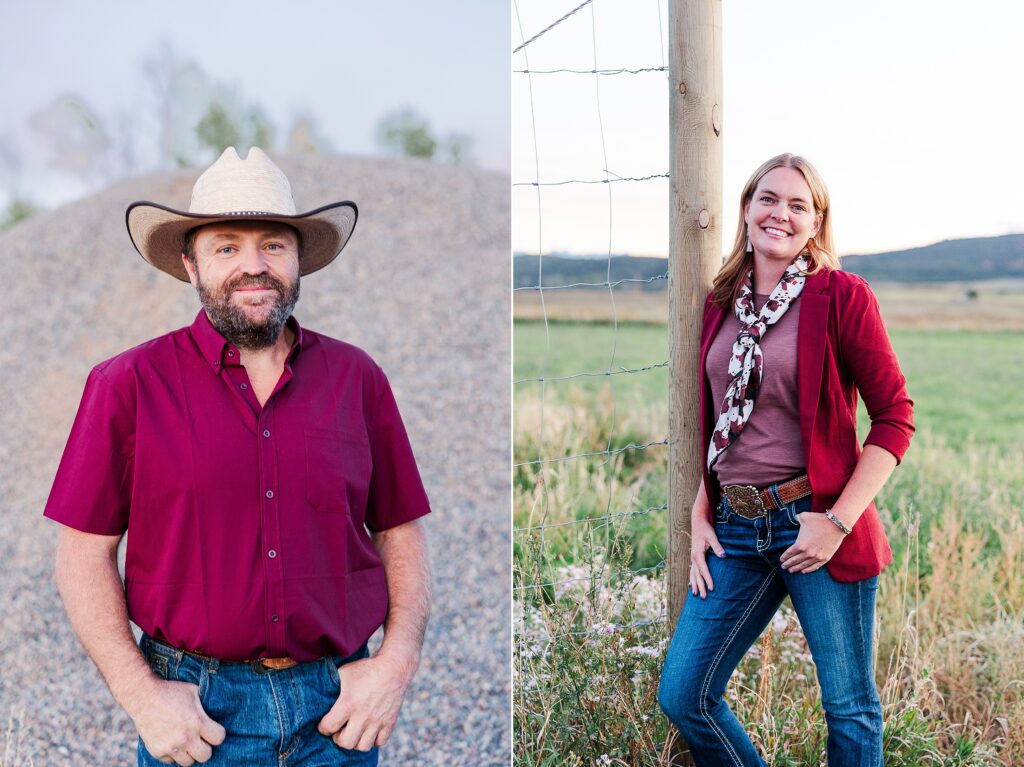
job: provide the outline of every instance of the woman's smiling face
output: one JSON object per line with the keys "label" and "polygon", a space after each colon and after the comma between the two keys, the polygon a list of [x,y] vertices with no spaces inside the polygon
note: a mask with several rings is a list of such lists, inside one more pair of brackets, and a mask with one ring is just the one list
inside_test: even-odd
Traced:
{"label": "woman's smiling face", "polygon": [[748,234],[756,256],[773,260],[784,260],[788,264],[804,249],[809,239],[817,233],[822,217],[815,211],[811,191],[802,173],[798,169],[787,167],[777,167],[768,172],[759,182],[750,201],[745,205],[744,216]]}

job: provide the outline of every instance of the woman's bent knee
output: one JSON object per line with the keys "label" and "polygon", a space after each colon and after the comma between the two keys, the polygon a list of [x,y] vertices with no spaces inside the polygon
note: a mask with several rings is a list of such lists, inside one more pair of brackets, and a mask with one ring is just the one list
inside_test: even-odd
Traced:
{"label": "woman's bent knee", "polygon": [[669,676],[663,674],[659,685],[658,700],[659,706],[673,725],[684,735],[702,721],[700,710],[700,692],[698,688],[675,675]]}

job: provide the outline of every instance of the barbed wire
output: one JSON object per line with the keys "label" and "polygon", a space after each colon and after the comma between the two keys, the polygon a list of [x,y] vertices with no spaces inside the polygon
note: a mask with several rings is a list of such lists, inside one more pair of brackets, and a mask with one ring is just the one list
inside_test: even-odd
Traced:
{"label": "barbed wire", "polygon": [[597,372],[580,372],[564,376],[527,378],[514,380],[513,384],[540,382],[563,381],[586,377],[603,377],[644,372],[668,366],[669,360],[637,368],[621,368],[618,370],[609,370]]}
{"label": "barbed wire", "polygon": [[613,178],[599,179],[569,179],[551,182],[542,182],[538,181],[530,182],[515,182],[512,186],[562,186],[572,184],[609,184],[617,182],[642,182],[662,178],[667,179],[670,177],[668,173],[662,174],[654,174],[638,177],[625,177],[617,176]]}
{"label": "barbed wire", "polygon": [[612,634],[622,631],[645,627],[657,624],[664,625],[668,613],[662,613],[654,618],[623,624],[613,624],[603,623],[596,627],[591,627],[587,629],[578,631],[569,631],[554,635],[548,638],[553,642],[563,639],[576,636],[590,636],[596,634]]}
{"label": "barbed wire", "polygon": [[630,74],[636,74],[656,72],[667,72],[669,67],[662,66],[658,67],[652,67],[633,69],[622,68],[618,69],[606,69],[602,70],[594,69],[587,70],[571,69],[535,70],[524,69],[520,70],[513,70],[514,73],[523,74],[560,74],[564,73],[573,74],[586,74],[607,75]]}
{"label": "barbed wire", "polygon": [[646,278],[623,278],[613,282],[600,282],[594,283],[583,282],[550,286],[531,285],[514,288],[513,292],[532,290],[536,291],[543,290],[556,290],[587,287],[617,287],[623,284],[630,283],[638,283],[647,284],[662,280],[667,280],[670,274],[666,273]]}
{"label": "barbed wire", "polygon": [[[595,580],[589,575],[576,578],[571,578],[537,584],[513,585],[513,591],[533,590],[538,589],[571,583],[576,583]],[[653,566],[621,571],[635,575],[647,572],[651,572],[663,570],[667,564],[663,560]]]}
{"label": "barbed wire", "polygon": [[663,439],[640,444],[632,443],[616,448],[584,453],[580,453],[545,459],[539,459],[513,464],[513,468],[520,468],[526,466],[559,463],[581,458],[604,456],[609,459],[619,454],[633,450],[643,450],[662,445],[669,446],[669,439]]}
{"label": "barbed wire", "polygon": [[[566,519],[567,514],[579,513],[579,501],[561,502],[562,492],[576,493],[562,482],[563,475],[573,475],[578,466],[581,476],[593,467],[629,455],[623,464],[663,461],[668,439],[641,441],[652,434],[634,435],[617,426],[619,404],[615,389],[626,386],[622,377],[667,369],[669,360],[619,358],[619,319],[616,308],[616,287],[646,285],[668,279],[668,271],[647,277],[626,277],[613,280],[613,237],[622,227],[612,194],[620,194],[619,182],[640,184],[669,178],[669,172],[633,175],[614,173],[608,169],[623,159],[616,154],[610,158],[605,128],[601,99],[603,81],[609,92],[618,85],[636,83],[639,88],[651,83],[637,80],[617,84],[602,78],[668,74],[662,45],[662,67],[599,66],[596,15],[602,5],[587,0],[528,38],[524,35],[517,0],[513,2],[522,42],[512,50],[525,58],[513,72],[527,77],[533,144],[532,166],[513,186],[534,188],[535,194],[516,191],[516,199],[536,203],[537,262],[529,267],[536,270],[535,284],[513,288],[514,292],[532,291],[539,305],[544,335],[535,325],[542,358],[530,372],[538,375],[514,380],[513,384],[539,384],[539,422],[528,429],[539,447],[517,446],[518,457],[531,459],[513,463],[513,469],[527,477],[528,493],[534,504],[527,525],[512,528],[516,543],[531,553],[516,559],[517,584],[513,584],[513,597],[528,610],[550,611],[548,625],[553,634],[543,640],[564,645],[594,637],[665,626],[668,618],[664,603],[617,614],[608,622],[592,625],[573,611],[582,606],[561,599],[565,587],[572,595],[582,590],[591,595],[609,588],[637,594],[641,599],[647,579],[658,584],[667,567],[662,551],[639,562],[615,560],[610,564],[577,552],[568,557],[578,568],[559,572],[552,566],[560,561],[555,549],[561,536],[581,544],[580,551],[613,551],[617,533],[636,519],[643,528],[668,510],[668,500],[658,496],[642,504],[624,501],[615,485],[621,480],[617,468],[606,471],[607,481],[592,491],[593,506],[586,517]],[[569,187],[605,184],[607,189],[607,250],[604,280],[584,281],[544,286],[544,209],[541,196],[545,187]],[[538,144],[538,122],[532,76],[589,75],[593,78],[597,122],[591,125],[600,133],[600,165],[594,161],[589,169],[551,171],[570,178],[542,180]],[[545,300],[545,291],[606,289],[611,316],[601,317],[613,326],[608,356],[595,364],[561,365],[564,375],[548,375],[552,367],[552,322]],[[579,451],[560,456],[548,443],[549,419],[560,419],[560,411],[551,416],[546,401],[547,385],[604,378],[603,389],[612,393],[601,407],[601,424],[607,433],[580,444],[564,444],[560,448]],[[560,67],[557,61],[551,68],[531,69],[525,48],[589,5],[593,59],[591,68]],[[526,649],[533,640],[526,630],[516,634],[515,657],[529,657]],[[516,701],[517,710],[529,715],[531,707],[527,699]],[[621,167],[623,171],[657,169],[665,161],[657,161],[644,168]],[[546,81],[552,85],[585,83],[585,80]],[[555,589],[556,600],[548,601],[547,589]],[[566,390],[554,386],[550,392],[557,397]],[[587,178],[600,167],[603,178]],[[570,465],[568,472],[549,467]],[[627,335],[623,335],[623,349],[627,349]],[[634,457],[649,451],[650,458]],[[660,36],[661,12],[659,4],[658,19]],[[596,210],[604,216],[603,203]],[[605,369],[578,370],[590,366]],[[527,672],[534,683],[540,681]]]}
{"label": "barbed wire", "polygon": [[517,53],[539,38],[559,25],[583,8],[590,4],[593,0],[585,0],[585,1],[549,25],[521,44],[513,50],[513,54]]}
{"label": "barbed wire", "polygon": [[513,533],[525,533],[537,530],[557,528],[569,526],[599,522],[605,522],[610,523],[615,520],[635,516],[644,515],[659,511],[666,511],[668,507],[667,503],[658,506],[646,508],[646,509],[602,515],[597,517],[586,517],[558,523],[530,526],[513,529]]}

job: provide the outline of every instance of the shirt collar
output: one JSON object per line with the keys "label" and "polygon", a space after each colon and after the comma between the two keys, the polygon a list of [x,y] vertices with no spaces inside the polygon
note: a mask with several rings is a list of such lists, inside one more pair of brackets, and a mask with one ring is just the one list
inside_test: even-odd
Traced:
{"label": "shirt collar", "polygon": [[[190,329],[191,334],[204,357],[218,375],[223,365],[239,364],[240,355],[237,347],[226,340],[212,324],[204,309],[200,309]],[[286,360],[286,364],[294,360],[301,346],[303,333],[300,325],[295,317],[291,315],[285,324],[294,332],[295,338]]]}

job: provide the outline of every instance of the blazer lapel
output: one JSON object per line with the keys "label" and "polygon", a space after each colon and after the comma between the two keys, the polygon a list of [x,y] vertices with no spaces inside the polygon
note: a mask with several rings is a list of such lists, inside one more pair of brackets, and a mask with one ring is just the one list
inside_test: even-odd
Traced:
{"label": "blazer lapel", "polygon": [[710,384],[704,372],[706,368],[706,362],[710,347],[715,337],[724,321],[726,314],[723,310],[713,304],[708,306],[702,328],[699,362],[699,378],[704,382],[699,394],[700,420],[703,445],[706,451],[713,424],[707,422],[711,395]]}
{"label": "blazer lapel", "polygon": [[805,459],[809,461],[814,423],[820,393],[827,334],[827,322],[830,300],[827,290],[830,272],[827,270],[807,278],[799,300],[801,304],[797,333],[797,357],[798,397],[801,433]]}

